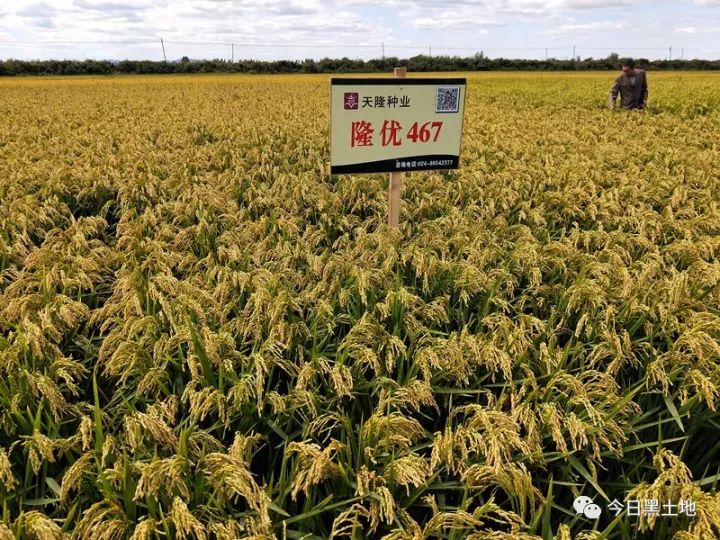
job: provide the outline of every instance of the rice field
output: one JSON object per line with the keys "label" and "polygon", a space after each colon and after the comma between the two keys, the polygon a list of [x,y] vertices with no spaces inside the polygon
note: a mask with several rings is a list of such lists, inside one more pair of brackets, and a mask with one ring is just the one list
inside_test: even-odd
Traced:
{"label": "rice field", "polygon": [[[460,170],[405,174],[399,231],[386,227],[388,175],[328,176],[328,76],[167,76],[0,79],[0,539],[432,539],[719,539],[720,533],[720,74],[649,72],[650,106],[645,113],[606,110],[613,73],[469,74]],[[577,496],[588,496],[603,512],[592,519],[573,507]],[[652,503],[676,505],[675,516],[650,511]],[[632,512],[632,501],[641,501],[642,515]]]}

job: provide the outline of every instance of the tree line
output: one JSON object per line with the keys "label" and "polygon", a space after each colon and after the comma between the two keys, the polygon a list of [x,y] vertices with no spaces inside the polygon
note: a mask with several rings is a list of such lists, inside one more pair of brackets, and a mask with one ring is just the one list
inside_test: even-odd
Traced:
{"label": "tree line", "polygon": [[[614,53],[605,58],[599,59],[590,58],[562,59],[551,58],[543,60],[527,59],[489,58],[482,53],[467,57],[419,55],[404,59],[393,57],[367,60],[344,58],[335,59],[331,58],[298,60],[277,60],[271,61],[249,60],[230,61],[221,59],[205,60],[191,60],[187,56],[178,61],[126,60],[118,61],[96,60],[0,60],[0,76],[43,75],[88,75],[206,73],[248,73],[265,74],[288,73],[347,73],[386,72],[399,65],[405,66],[412,72],[449,71],[508,71],[517,70],[540,71],[605,70],[617,70],[620,66],[620,56]],[[656,70],[720,70],[720,60],[658,60],[636,59],[636,66]]]}

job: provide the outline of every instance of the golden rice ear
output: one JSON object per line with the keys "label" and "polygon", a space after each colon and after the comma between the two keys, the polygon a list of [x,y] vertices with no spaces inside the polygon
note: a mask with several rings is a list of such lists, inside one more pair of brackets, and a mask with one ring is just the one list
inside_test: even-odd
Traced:
{"label": "golden rice ear", "polygon": [[353,538],[357,531],[361,531],[364,527],[363,522],[369,520],[370,514],[366,508],[359,503],[355,503],[350,507],[342,512],[334,519],[330,537],[331,539],[345,537]]}
{"label": "golden rice ear", "polygon": [[[630,490],[626,496],[626,500],[637,500],[656,499],[661,505],[665,501],[679,502],[680,500],[694,502],[697,514],[688,530],[692,532],[701,531],[720,530],[720,519],[712,512],[717,512],[720,498],[706,493],[693,483],[691,471],[680,458],[667,449],[662,448],[654,456],[653,461],[658,474],[656,479],[650,484],[643,482]],[[640,519],[637,526],[640,531],[653,530],[657,522],[658,514],[646,513]]]}
{"label": "golden rice ear", "polygon": [[236,432],[235,435],[234,441],[227,454],[231,454],[234,458],[242,460],[248,467],[252,459],[253,453],[264,438],[264,436],[259,434],[246,435]]}
{"label": "golden rice ear", "polygon": [[34,511],[22,513],[16,521],[21,524],[29,538],[35,538],[53,540],[66,540],[69,538],[55,522],[40,512]]}
{"label": "golden rice ear", "polygon": [[502,489],[509,497],[517,499],[519,504],[516,509],[521,517],[526,517],[526,511],[534,512],[537,505],[543,502],[544,498],[540,492],[532,483],[532,478],[524,464],[510,464],[501,469],[476,464],[471,466],[463,475],[463,481],[468,485],[482,489],[491,488],[493,496],[496,489]]}
{"label": "golden rice ear", "polygon": [[[208,527],[208,532],[218,540],[234,540],[240,538],[250,538],[247,528],[231,518],[221,522],[212,521]],[[259,535],[253,535],[258,539],[271,538],[275,539],[274,535],[265,537],[261,534]],[[251,524],[251,529],[257,525]]]}
{"label": "golden rice ear", "polygon": [[397,484],[406,488],[406,492],[409,496],[411,486],[418,487],[424,485],[429,476],[432,474],[432,470],[424,457],[417,456],[406,456],[390,461],[383,472],[383,476],[387,482]]}
{"label": "golden rice ear", "polygon": [[32,436],[25,436],[23,444],[28,453],[28,458],[35,474],[37,474],[45,461],[51,463],[55,462],[55,445],[54,441],[40,432],[35,430]]}
{"label": "golden rice ear", "polygon": [[36,398],[40,399],[44,398],[49,406],[51,412],[56,420],[59,420],[68,408],[68,404],[63,395],[58,385],[48,376],[38,373],[33,373],[26,371],[24,374],[28,384],[33,391]]}
{"label": "golden rice ear", "polygon": [[134,498],[137,501],[147,497],[159,498],[164,495],[178,495],[186,501],[189,497],[189,491],[186,479],[190,465],[186,458],[177,455],[173,457],[164,459],[156,458],[149,463],[139,465],[141,475],[135,491]]}
{"label": "golden rice ear", "polygon": [[[400,386],[391,379],[386,379],[389,389],[382,388],[376,409],[378,412],[386,410],[390,406],[400,407],[415,412],[419,412],[422,407],[429,407],[434,408],[436,412],[440,411],[433,395],[432,388],[429,382],[415,379],[403,386]],[[378,379],[379,384],[382,379]]]}
{"label": "golden rice ear", "polygon": [[375,472],[369,470],[364,464],[358,472],[356,476],[356,495],[368,497],[369,505],[365,507],[367,511],[368,523],[370,534],[374,534],[381,523],[391,524],[396,518],[396,510],[401,512],[401,509],[396,507],[392,495],[386,486],[386,480]]}
{"label": "golden rice ear", "polygon": [[201,422],[210,416],[215,416],[224,423],[227,422],[227,396],[212,386],[207,386],[199,390],[194,389],[198,385],[188,385],[183,396],[183,401],[188,400],[190,404],[190,416],[194,422]]}
{"label": "golden rice ear", "polygon": [[81,485],[85,473],[91,468],[94,457],[93,452],[86,452],[69,467],[65,473],[62,479],[60,494],[60,501],[67,502],[72,491],[78,491]]}
{"label": "golden rice ear", "polygon": [[344,445],[338,441],[332,440],[328,446],[323,449],[316,444],[292,442],[287,446],[286,455],[297,454],[298,464],[291,494],[294,500],[301,491],[308,495],[311,487],[340,474],[340,467],[333,460],[337,452],[344,449]]}
{"label": "golden rice ear", "polygon": [[395,411],[386,415],[381,412],[376,412],[365,422],[360,432],[361,438],[366,448],[366,452],[374,453],[395,448],[399,450],[408,451],[412,445],[426,434],[425,430],[416,419]]}
{"label": "golden rice ear", "polygon": [[561,524],[559,527],[558,532],[556,536],[556,540],[573,540],[569,526],[566,524]]}
{"label": "golden rice ear", "polygon": [[153,518],[145,517],[136,525],[130,540],[153,540],[159,525]]}
{"label": "golden rice ear", "polygon": [[103,443],[101,455],[101,463],[104,465],[107,461],[109,457],[113,456],[116,452],[118,448],[118,441],[116,437],[110,434],[108,434],[105,438]]}
{"label": "golden rice ear", "polygon": [[149,407],[150,414],[137,413],[138,419],[142,427],[150,436],[155,441],[160,445],[172,450],[176,450],[178,443],[177,437],[158,412]]}
{"label": "golden rice ear", "polygon": [[[563,412],[554,404],[546,403],[541,405],[539,414],[541,421],[550,432],[553,441],[556,445],[559,451],[564,453],[568,451],[566,440],[562,428],[564,424],[564,419]],[[576,438],[572,438],[575,445]]]}
{"label": "golden rice ear", "polygon": [[111,540],[115,538],[122,537],[129,533],[130,523],[120,506],[110,501],[104,500],[91,505],[84,513],[73,535],[83,540]]}
{"label": "golden rice ear", "polygon": [[233,454],[227,454],[220,452],[213,452],[204,457],[200,466],[209,484],[218,496],[227,501],[232,501],[239,497],[243,498],[254,513],[259,527],[266,528],[270,525],[269,509],[271,501],[266,492],[259,486],[248,468],[248,464],[245,460],[246,452],[243,446],[252,442],[248,441],[239,443]]}
{"label": "golden rice ear", "polygon": [[352,395],[353,383],[353,379],[351,371],[348,367],[337,363],[329,372],[330,378],[335,392],[338,398],[349,397]]}
{"label": "golden rice ear", "polygon": [[204,540],[207,538],[206,529],[201,523],[188,509],[187,505],[178,497],[173,498],[172,506],[168,514],[168,518],[174,525],[176,533],[176,537],[180,540],[187,540],[191,539],[198,540]]}
{"label": "golden rice ear", "polygon": [[15,540],[15,536],[9,528],[5,525],[1,523],[0,524],[0,540]]}
{"label": "golden rice ear", "polygon": [[9,458],[4,448],[0,447],[0,480],[8,492],[13,491],[17,483],[17,481],[14,476]]}
{"label": "golden rice ear", "polygon": [[391,525],[396,520],[395,505],[394,499],[388,488],[384,486],[377,487],[376,493],[379,497],[379,499],[373,499],[370,505],[377,504],[379,521]]}

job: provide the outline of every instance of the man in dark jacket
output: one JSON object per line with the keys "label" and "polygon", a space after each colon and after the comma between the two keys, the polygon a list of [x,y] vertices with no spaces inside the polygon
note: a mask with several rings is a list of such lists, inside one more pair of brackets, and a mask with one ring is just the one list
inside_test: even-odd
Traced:
{"label": "man in dark jacket", "polygon": [[645,70],[635,68],[635,62],[631,59],[627,59],[622,62],[622,67],[623,73],[616,78],[609,95],[609,107],[614,110],[617,97],[619,92],[621,99],[621,106],[625,109],[644,109],[647,103],[648,93],[646,74]]}

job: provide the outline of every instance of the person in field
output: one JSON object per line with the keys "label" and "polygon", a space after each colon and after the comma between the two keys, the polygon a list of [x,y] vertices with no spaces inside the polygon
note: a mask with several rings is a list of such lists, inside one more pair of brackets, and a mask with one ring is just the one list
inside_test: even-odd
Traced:
{"label": "person in field", "polygon": [[648,95],[648,88],[646,74],[645,70],[636,68],[634,60],[630,59],[624,59],[621,66],[623,73],[616,78],[609,95],[609,105],[611,110],[615,108],[618,93],[620,95],[622,108],[627,109],[644,109],[647,103]]}

